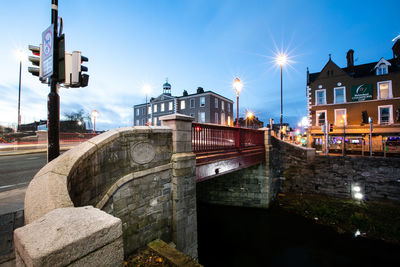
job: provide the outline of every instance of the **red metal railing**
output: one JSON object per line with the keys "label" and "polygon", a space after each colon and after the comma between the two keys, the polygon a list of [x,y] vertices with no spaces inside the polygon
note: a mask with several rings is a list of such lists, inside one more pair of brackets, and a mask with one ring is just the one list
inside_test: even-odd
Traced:
{"label": "red metal railing", "polygon": [[244,128],[239,128],[215,125],[210,124],[192,123],[192,148],[193,152],[204,152],[222,150],[232,150],[237,149],[239,150],[243,148],[257,146],[264,146],[264,132],[259,130],[250,129]]}

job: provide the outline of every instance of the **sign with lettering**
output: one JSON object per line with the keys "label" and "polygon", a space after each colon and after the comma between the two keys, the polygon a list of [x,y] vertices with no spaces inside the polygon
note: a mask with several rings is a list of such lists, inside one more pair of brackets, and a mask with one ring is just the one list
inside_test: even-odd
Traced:
{"label": "sign with lettering", "polygon": [[354,102],[360,101],[371,100],[373,99],[372,90],[372,84],[363,84],[359,85],[353,86],[351,88],[351,101]]}
{"label": "sign with lettering", "polygon": [[50,25],[42,34],[42,63],[43,75],[42,73],[43,78],[49,78],[53,73],[53,51],[54,53],[53,42],[54,34],[53,29],[53,25]]}

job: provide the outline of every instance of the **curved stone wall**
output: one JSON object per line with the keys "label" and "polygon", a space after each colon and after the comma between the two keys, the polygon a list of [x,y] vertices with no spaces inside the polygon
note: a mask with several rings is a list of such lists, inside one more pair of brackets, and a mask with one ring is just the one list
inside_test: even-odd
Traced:
{"label": "curved stone wall", "polygon": [[172,151],[172,130],[167,127],[127,127],[109,131],[93,138],[82,144],[66,152],[46,165],[37,173],[27,189],[25,199],[25,218],[27,224],[58,208],[87,206],[92,205],[122,219],[125,253],[129,253],[133,250],[157,238],[162,238],[167,241],[172,241],[172,165],[171,161]]}

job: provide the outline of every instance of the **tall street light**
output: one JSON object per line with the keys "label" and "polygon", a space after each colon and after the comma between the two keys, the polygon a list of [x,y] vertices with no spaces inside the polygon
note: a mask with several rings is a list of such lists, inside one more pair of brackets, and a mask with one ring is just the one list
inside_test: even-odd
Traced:
{"label": "tall street light", "polygon": [[93,110],[91,113],[91,115],[93,119],[94,124],[93,131],[93,135],[95,135],[96,131],[96,118],[99,114],[97,110]]}
{"label": "tall street light", "polygon": [[248,111],[246,115],[246,129],[248,126],[248,121],[249,119],[252,120],[254,116],[254,114],[250,111]]}
{"label": "tall street light", "polygon": [[282,129],[283,119],[283,81],[282,70],[283,66],[287,63],[287,56],[284,54],[279,54],[277,58],[276,57],[276,62],[279,66],[280,65],[281,83],[281,106],[280,123],[280,138],[282,141],[283,137]]}
{"label": "tall street light", "polygon": [[345,145],[346,146],[345,142],[346,136],[345,128],[346,122],[346,115],[342,115],[343,121],[343,143],[342,152],[342,156],[345,156],[346,154],[346,149]]}
{"label": "tall street light", "polygon": [[151,86],[147,84],[146,83],[143,87],[143,90],[145,94],[146,99],[145,104],[146,102],[145,113],[145,125],[149,124],[148,123],[148,101],[147,103],[148,94],[150,94],[151,90]]}
{"label": "tall street light", "polygon": [[17,53],[17,58],[20,62],[19,75],[19,86],[18,103],[18,118],[17,131],[21,130],[20,129],[21,122],[20,107],[21,89],[21,77],[22,61],[26,56],[26,55],[23,50],[19,50]]}
{"label": "tall street light", "polygon": [[241,90],[243,86],[243,85],[239,78],[235,78],[234,81],[233,86],[236,91],[237,99],[237,122],[236,127],[239,127],[239,93]]}

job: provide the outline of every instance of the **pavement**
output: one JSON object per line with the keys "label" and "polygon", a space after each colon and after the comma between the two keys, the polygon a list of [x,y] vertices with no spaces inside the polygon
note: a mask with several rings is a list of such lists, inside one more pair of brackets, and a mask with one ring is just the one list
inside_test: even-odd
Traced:
{"label": "pavement", "polygon": [[27,186],[19,188],[6,191],[2,192],[0,192],[0,215],[1,215],[17,211],[18,210],[22,210],[24,207],[24,202],[25,194],[27,187]]}

